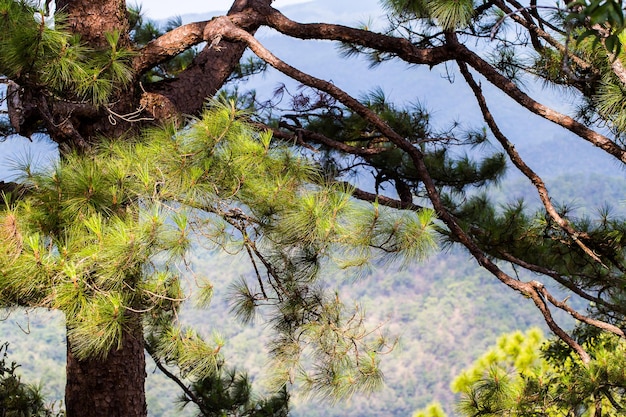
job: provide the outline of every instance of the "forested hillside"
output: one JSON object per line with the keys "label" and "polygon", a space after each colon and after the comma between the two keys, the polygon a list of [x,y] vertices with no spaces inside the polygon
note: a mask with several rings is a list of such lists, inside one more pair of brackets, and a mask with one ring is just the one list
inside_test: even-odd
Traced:
{"label": "forested hillside", "polygon": [[[381,366],[387,384],[382,390],[368,397],[358,395],[346,402],[335,404],[315,398],[304,398],[295,390],[292,397],[292,414],[299,417],[346,416],[406,416],[434,401],[440,401],[451,415],[454,398],[449,389],[450,381],[488,348],[502,333],[545,325],[541,315],[532,302],[504,286],[486,271],[464,250],[454,247],[432,255],[424,262],[413,261],[405,264],[373,265],[369,273],[354,277],[350,271],[327,270],[323,275],[325,285],[341,294],[343,302],[357,304],[364,309],[370,325],[398,340],[395,350],[383,356]],[[411,69],[404,63],[390,64],[368,71],[369,62],[363,58],[343,59],[334,45],[320,40],[303,45],[263,28],[258,36],[270,48],[279,51],[282,58],[319,77],[333,81],[355,96],[362,96],[381,88],[390,100],[399,103],[424,103],[430,110],[430,123],[441,132],[457,127],[482,129],[484,122],[468,88],[461,89],[444,67]],[[502,128],[508,132],[526,161],[548,182],[553,203],[575,208],[578,214],[590,215],[609,206],[615,215],[626,215],[626,179],[622,168],[589,144],[571,140],[571,133],[521,111],[502,98],[502,92],[485,86],[485,91]],[[241,325],[232,315],[230,298],[233,283],[240,279],[255,280],[253,269],[244,253],[228,255],[207,249],[196,243],[188,259],[195,274],[208,277],[214,285],[215,293],[210,308],[202,310],[194,308],[192,294],[196,278],[190,274],[186,275],[189,298],[182,311],[182,322],[192,326],[208,338],[217,332],[227,340],[222,350],[228,365],[250,373],[256,390],[264,392],[267,380],[267,345],[271,336],[263,316],[253,325]],[[44,393],[50,401],[59,401],[63,398],[65,359],[65,325],[60,314],[47,311],[27,312],[12,309],[0,325],[0,342],[9,341],[9,359],[20,362],[25,381],[42,383]],[[355,8],[363,11],[356,18],[366,21],[371,15],[373,26],[380,11],[375,0],[339,2],[331,14],[327,9],[331,1],[321,0],[283,9],[286,13],[303,22],[319,20],[355,24]],[[151,416],[193,415],[193,405],[180,412],[176,402],[181,390],[152,364],[148,366],[147,399]],[[510,174],[488,192],[503,207],[522,198],[531,209],[540,207],[536,188],[518,174]],[[259,103],[276,99],[274,91],[284,91],[276,71],[271,70],[254,76],[237,88],[256,90]],[[542,92],[546,101],[558,109],[570,110],[569,100],[556,89]],[[0,158],[28,159],[28,151],[16,151],[15,142],[0,142]],[[36,150],[46,149],[40,158],[56,157],[56,147],[36,144]],[[561,312],[556,318],[559,323],[570,329],[575,323]],[[541,86],[528,76],[524,88],[537,91]],[[581,311],[585,311],[585,302],[572,298],[569,302]],[[292,82],[284,87],[291,92],[298,92],[299,84]],[[0,180],[9,178],[7,167],[0,167]],[[183,21],[201,20],[208,16],[186,16]],[[493,151],[490,144],[471,152]],[[514,277],[518,273],[502,263],[502,267]],[[419,96],[411,87],[420,85]],[[358,179],[369,184],[373,178]],[[485,192],[485,187],[468,192]]]}
{"label": "forested hillside", "polygon": [[[520,304],[512,293],[503,293],[465,254],[436,255],[426,263],[403,269],[376,268],[371,275],[354,281],[340,278],[340,290],[345,299],[361,304],[373,324],[383,323],[382,330],[400,339],[396,349],[383,358],[382,367],[387,384],[383,391],[369,398],[355,397],[350,402],[335,406],[294,396],[294,416],[378,416],[383,415],[404,416],[434,400],[450,405],[452,399],[448,387],[453,377],[477,357],[504,332],[526,328],[538,322],[539,317],[529,304]],[[267,358],[264,352],[262,319],[255,327],[239,325],[230,313],[227,298],[230,283],[241,275],[252,276],[244,257],[225,257],[197,250],[193,257],[194,269],[209,276],[215,285],[215,297],[209,310],[185,309],[183,319],[209,338],[215,330],[226,337],[225,355],[229,364],[248,371],[255,376],[255,387],[261,390]],[[42,312],[28,322],[28,318],[16,312],[0,325],[0,340],[10,340],[10,358],[22,364],[23,374],[27,381],[41,381],[49,399],[62,399],[64,370],[64,327],[61,319]],[[178,387],[164,379],[154,367],[155,373],[149,373],[147,395],[152,416],[172,416],[173,401],[179,393]],[[336,280],[334,276],[328,279],[330,285]]]}

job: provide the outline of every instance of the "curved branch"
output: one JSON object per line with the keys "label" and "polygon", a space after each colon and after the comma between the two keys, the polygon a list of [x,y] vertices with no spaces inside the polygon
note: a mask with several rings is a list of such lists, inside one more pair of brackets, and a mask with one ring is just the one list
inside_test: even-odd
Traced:
{"label": "curved branch", "polygon": [[550,329],[574,350],[578,353],[583,362],[588,363],[590,359],[584,349],[555,322],[542,296],[537,290],[533,282],[522,282],[515,279],[504,272],[486,255],[458,224],[446,208],[425,163],[423,153],[395,131],[368,108],[330,82],[316,78],[302,72],[280,60],[270,52],[252,36],[248,33],[235,27],[228,20],[222,20],[225,36],[245,42],[256,55],[281,72],[298,81],[327,93],[371,123],[394,144],[407,153],[411,159],[427,191],[429,197],[438,216],[478,262],[482,266],[507,286],[532,299],[541,312]]}
{"label": "curved branch", "polygon": [[[226,16],[215,18],[207,22],[200,22],[195,26],[188,26],[179,33],[175,30],[168,33],[177,32],[171,35],[166,34],[157,40],[163,45],[161,54],[156,47],[159,43],[155,44],[151,55],[156,59],[163,59],[165,47],[176,48],[170,45],[174,37],[188,31],[187,46],[201,38],[208,43],[188,67],[178,75],[176,79],[162,81],[145,87],[147,92],[143,94],[142,100],[155,119],[159,120],[168,119],[178,115],[195,115],[201,111],[208,97],[212,97],[222,86],[238,65],[247,45],[237,42],[232,42],[226,39],[221,39],[221,27],[218,23],[220,19],[227,19],[242,30],[253,34],[263,22],[261,16],[255,12],[253,7],[262,7],[269,4],[273,0],[236,0]],[[145,64],[136,63],[145,70]],[[174,53],[178,49],[172,49],[170,53]],[[202,35],[199,31],[203,24]],[[148,58],[146,62],[152,61]]]}
{"label": "curved branch", "polygon": [[195,395],[183,381],[167,369],[161,362],[160,358],[156,354],[155,350],[151,347],[147,341],[144,341],[144,346],[146,350],[153,360],[158,369],[167,377],[177,384],[185,394],[189,400],[197,404],[199,408],[202,408],[202,403],[200,399]]}
{"label": "curved branch", "polygon": [[492,66],[475,53],[464,46],[455,38],[453,34],[448,34],[448,40],[457,52],[457,59],[466,63],[482,75],[497,88],[506,94],[523,107],[535,114],[560,126],[572,132],[578,136],[584,139],[625,163],[626,163],[626,151],[619,146],[607,137],[587,127],[583,124],[566,115],[556,111],[536,101],[522,91],[510,80],[501,74]]}
{"label": "curved branch", "polygon": [[407,62],[417,64],[426,64],[432,66],[453,59],[451,49],[446,46],[427,48],[419,48],[406,39],[385,35],[366,30],[358,29],[335,24],[317,23],[303,24],[290,20],[279,11],[267,5],[255,5],[255,9],[265,17],[265,24],[288,36],[301,39],[319,39],[346,42],[394,54]]}
{"label": "curved branch", "polygon": [[138,55],[133,59],[132,66],[137,76],[140,76],[151,68],[167,60],[172,58],[188,49],[205,41],[204,37],[205,27],[211,22],[207,21],[195,22],[181,26],[170,31],[150,42],[138,51]]}

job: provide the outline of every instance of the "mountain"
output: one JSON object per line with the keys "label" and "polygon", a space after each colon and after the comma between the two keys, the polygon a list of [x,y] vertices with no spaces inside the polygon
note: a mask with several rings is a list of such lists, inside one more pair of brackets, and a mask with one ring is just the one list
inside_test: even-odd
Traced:
{"label": "mountain", "polygon": [[[361,280],[332,276],[327,279],[348,300],[362,304],[374,324],[383,323],[390,334],[400,337],[398,348],[384,358],[382,365],[388,383],[384,390],[369,397],[358,396],[347,402],[335,405],[294,396],[294,416],[404,416],[436,399],[450,408],[453,400],[448,388],[451,379],[485,350],[501,333],[542,324],[542,319],[531,302],[508,290],[478,266],[465,252],[453,252],[434,255],[424,263],[395,268],[379,267]],[[390,62],[370,70],[367,60],[360,58],[343,59],[331,42],[292,40],[268,29],[257,35],[270,50],[290,64],[319,77],[328,79],[357,97],[380,86],[392,101],[403,103],[419,102],[431,109],[433,124],[442,130],[456,122],[467,127],[481,127],[483,123],[470,90],[459,80],[450,80],[447,75],[454,72],[454,67],[437,66],[431,69]],[[611,158],[562,129],[521,109],[483,80],[482,84],[496,119],[532,167],[544,177],[559,200],[573,202],[589,213],[605,199],[622,208],[626,187],[624,173]],[[256,386],[262,389],[267,359],[264,353],[264,343],[270,336],[262,324],[253,327],[240,325],[231,317],[226,293],[230,282],[242,275],[251,276],[241,259],[198,249],[191,256],[194,269],[212,278],[216,289],[214,301],[208,310],[202,311],[187,307],[182,314],[183,320],[209,336],[215,331],[222,333],[228,341],[224,351],[229,363],[251,372]],[[41,379],[52,398],[63,398],[64,330],[62,317],[45,313],[27,316],[16,313],[0,324],[0,341],[10,340],[10,359],[21,363],[26,380]],[[281,9],[286,15],[302,22],[331,21],[346,25],[381,15],[377,0],[317,0]],[[178,394],[178,388],[149,365],[148,370],[148,398],[152,416],[191,415],[173,410],[172,402]],[[23,139],[11,138],[0,144],[0,161],[30,154],[44,159],[55,158],[55,147],[42,138],[30,143]],[[256,89],[260,99],[270,99],[277,85],[284,82],[293,92],[298,86],[275,71],[252,77],[242,88]],[[495,195],[503,203],[522,196],[532,199],[535,192],[517,173],[499,187]],[[572,111],[574,98],[553,90],[538,90],[542,87],[529,78],[526,88],[547,103],[566,111]],[[206,15],[182,15],[183,21],[204,20],[212,16]],[[0,180],[10,174],[0,162]]]}

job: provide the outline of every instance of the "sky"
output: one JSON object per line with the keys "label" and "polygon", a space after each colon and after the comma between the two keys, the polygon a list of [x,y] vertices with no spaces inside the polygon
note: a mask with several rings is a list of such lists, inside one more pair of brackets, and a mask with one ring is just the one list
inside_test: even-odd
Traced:
{"label": "sky", "polygon": [[[203,1],[195,0],[137,0],[138,3],[142,5],[142,9],[147,16],[154,19],[163,19],[179,15],[194,13],[200,13],[227,10],[233,4],[232,0],[208,0]],[[308,2],[313,0],[277,0],[271,5],[277,8],[288,5]]]}

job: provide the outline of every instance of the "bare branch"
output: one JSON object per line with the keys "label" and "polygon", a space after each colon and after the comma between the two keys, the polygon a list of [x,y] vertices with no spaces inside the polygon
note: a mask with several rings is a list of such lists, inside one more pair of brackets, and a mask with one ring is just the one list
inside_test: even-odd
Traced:
{"label": "bare branch", "polygon": [[591,318],[581,314],[572,308],[565,302],[559,301],[546,290],[545,287],[541,286],[540,291],[543,296],[553,305],[567,312],[576,319],[582,322],[606,331],[614,334],[625,339],[626,335],[623,330],[614,325]]}
{"label": "bare branch", "polygon": [[574,133],[585,140],[600,148],[621,161],[626,163],[626,151],[607,137],[587,127],[574,119],[536,101],[522,91],[510,80],[502,75],[491,65],[475,53],[460,43],[453,34],[448,34],[448,39],[450,43],[458,53],[457,59],[466,63],[477,71],[499,89],[505,93],[519,104],[533,113],[538,115]]}
{"label": "bare branch", "polygon": [[474,80],[464,62],[458,62],[460,71],[473,92],[481,110],[484,119],[497,140],[504,148],[513,164],[529,179],[536,189],[540,199],[548,214],[572,239],[583,251],[595,261],[608,269],[597,255],[581,241],[581,237],[587,237],[586,234],[580,232],[574,229],[568,221],[561,216],[551,202],[550,196],[546,186],[541,177],[534,172],[525,162],[518,153],[515,147],[501,131],[494,119],[488,107],[481,88]]}
{"label": "bare branch", "polygon": [[562,340],[576,352],[584,364],[588,364],[591,360],[589,354],[584,350],[580,344],[575,341],[572,337],[559,326],[555,322],[547,305],[544,297],[551,296],[544,286],[544,285],[537,281],[532,281],[526,284],[533,290],[529,292],[530,297],[541,312],[549,328]]}

